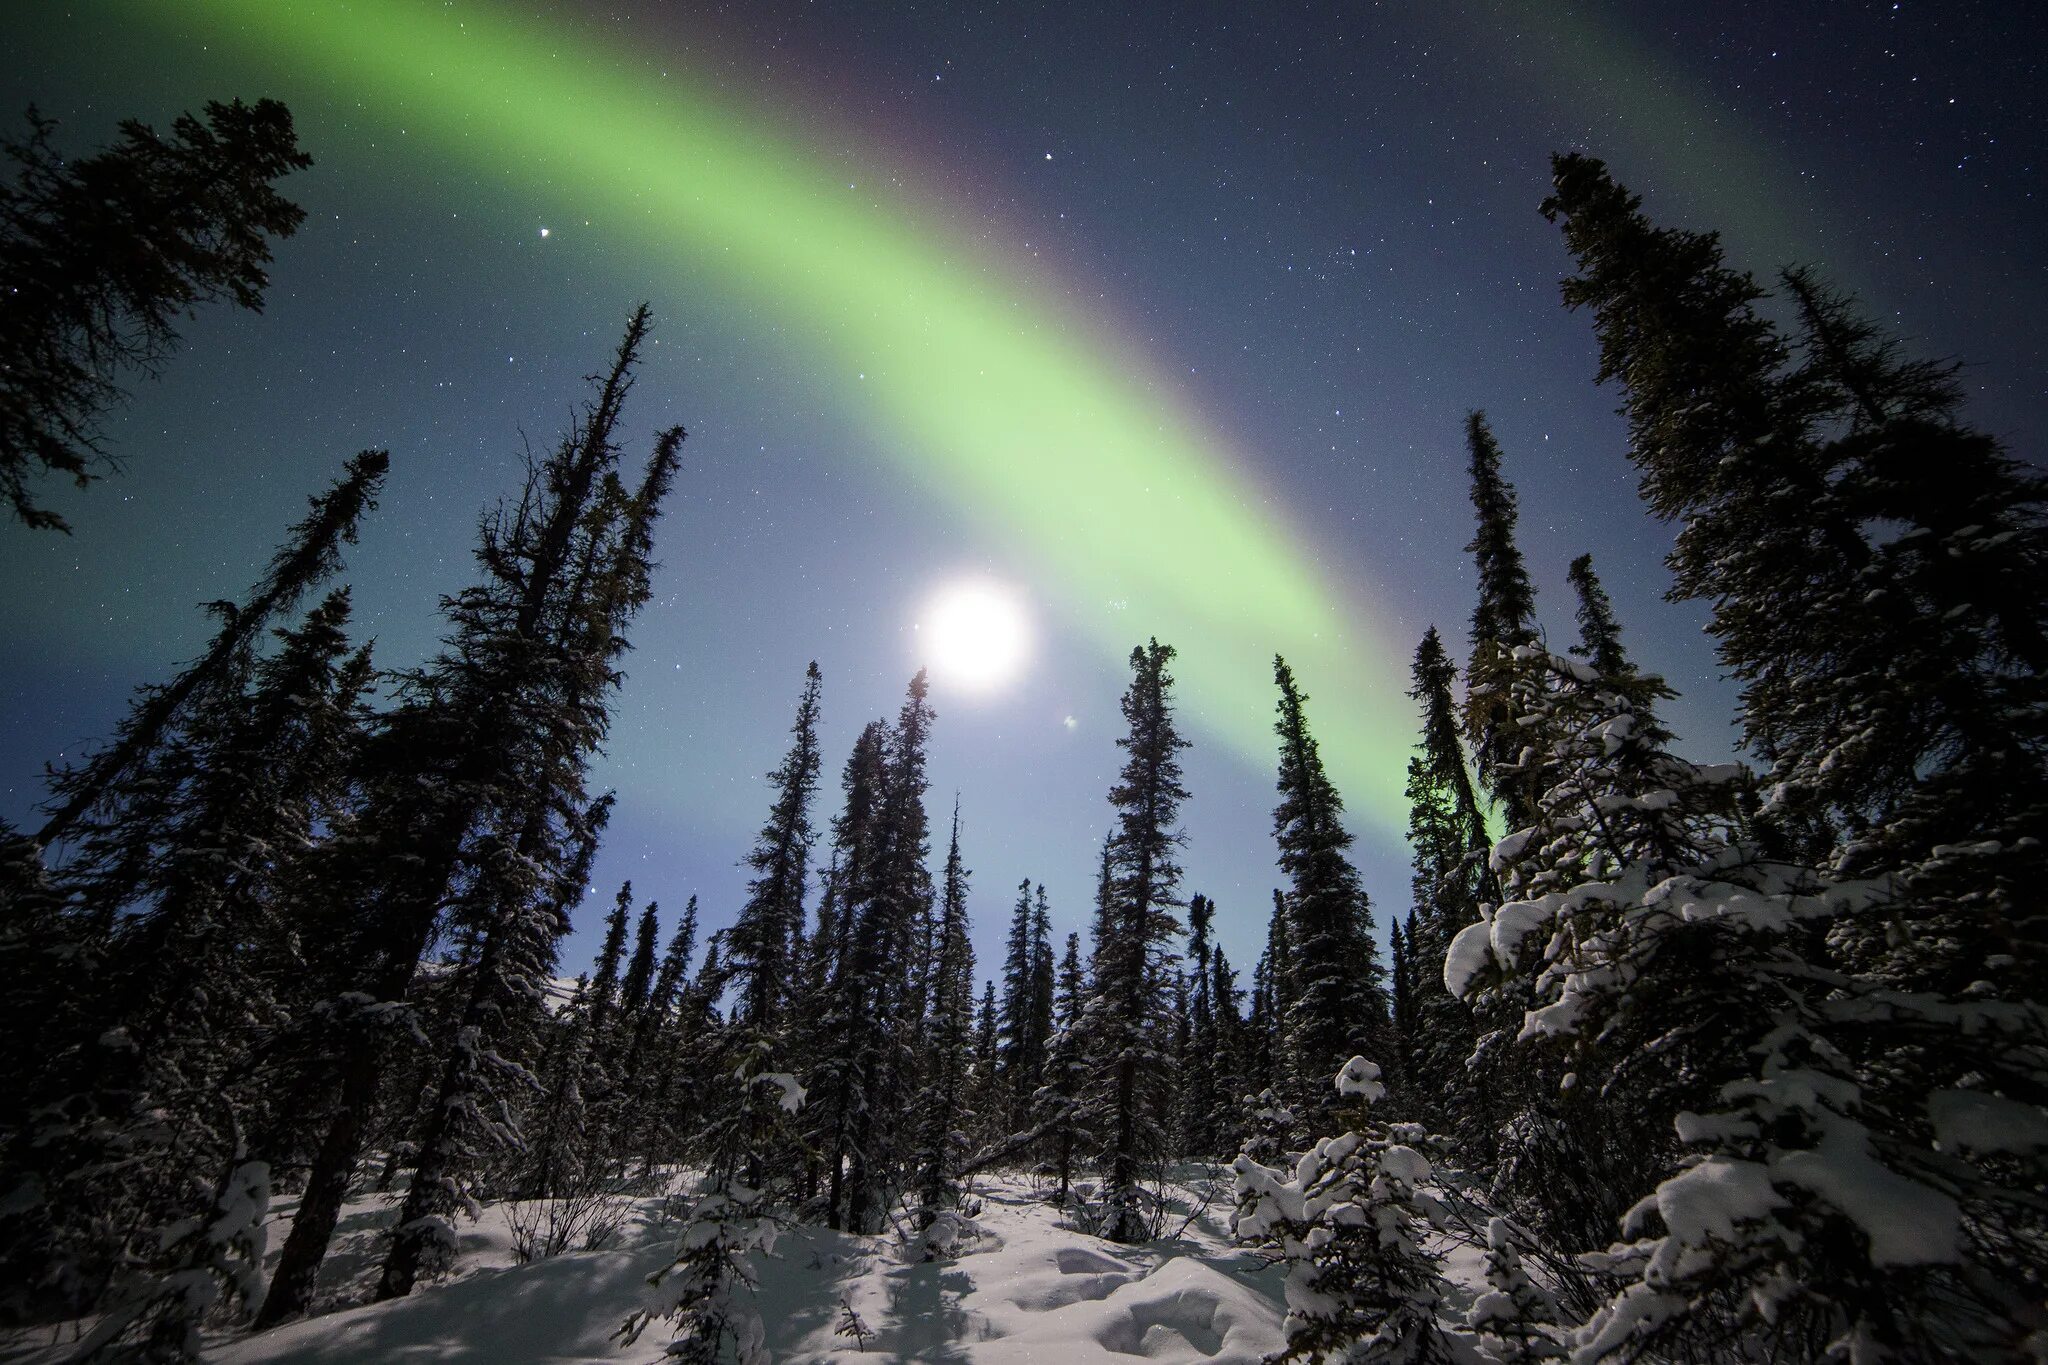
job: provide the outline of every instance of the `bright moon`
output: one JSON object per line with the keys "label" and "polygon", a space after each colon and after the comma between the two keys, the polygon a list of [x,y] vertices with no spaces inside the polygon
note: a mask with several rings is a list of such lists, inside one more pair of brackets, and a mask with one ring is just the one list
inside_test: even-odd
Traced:
{"label": "bright moon", "polygon": [[921,618],[921,635],[929,666],[938,681],[972,691],[992,691],[1015,677],[1023,668],[1031,641],[1030,621],[1018,596],[1008,588],[985,580],[950,584],[931,597]]}

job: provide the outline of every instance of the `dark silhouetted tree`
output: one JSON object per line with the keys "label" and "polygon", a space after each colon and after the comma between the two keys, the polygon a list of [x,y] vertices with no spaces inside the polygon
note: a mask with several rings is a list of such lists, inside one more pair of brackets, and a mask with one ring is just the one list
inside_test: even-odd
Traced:
{"label": "dark silhouetted tree", "polygon": [[30,527],[69,530],[63,518],[38,502],[31,481],[53,473],[83,487],[112,465],[101,446],[98,419],[122,395],[116,380],[128,371],[152,375],[167,361],[177,342],[176,323],[200,305],[223,299],[259,312],[268,283],[271,239],[291,236],[305,212],[276,192],[272,183],[312,162],[298,147],[288,109],[273,99],[248,105],[207,103],[203,120],[180,114],[166,138],[136,120],[123,121],[114,146],[89,156],[65,158],[51,144],[54,125],[30,110],[27,138],[3,144],[14,176],[0,187],[0,314],[0,486],[18,519]]}

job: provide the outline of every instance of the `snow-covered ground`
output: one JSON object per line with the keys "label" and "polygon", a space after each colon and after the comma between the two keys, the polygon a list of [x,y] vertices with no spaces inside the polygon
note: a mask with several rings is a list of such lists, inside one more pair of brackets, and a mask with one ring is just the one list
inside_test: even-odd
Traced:
{"label": "snow-covered ground", "polygon": [[[759,1299],[776,1365],[870,1362],[1085,1365],[1089,1362],[1256,1362],[1281,1344],[1281,1274],[1232,1247],[1226,1192],[1182,1229],[1183,1214],[1167,1223],[1170,1238],[1138,1249],[1116,1246],[1071,1228],[1022,1181],[1000,1178],[979,1183],[981,1235],[949,1261],[908,1264],[895,1237],[857,1237],[809,1227],[791,1228],[762,1267]],[[463,1253],[454,1276],[401,1300],[342,1309],[254,1336],[224,1341],[208,1357],[225,1365],[294,1361],[343,1365],[422,1361],[528,1365],[660,1360],[667,1337],[659,1323],[630,1348],[614,1336],[673,1249],[680,1225],[657,1219],[658,1201],[648,1200],[628,1222],[615,1248],[517,1264],[505,1208],[495,1205],[463,1230]],[[329,1299],[367,1297],[382,1229],[395,1211],[395,1200],[372,1198],[349,1206],[322,1279]],[[864,1347],[839,1331],[849,1306],[867,1330]],[[289,1206],[273,1215],[271,1251],[282,1243]],[[60,1361],[63,1350],[45,1347],[17,1360]]]}

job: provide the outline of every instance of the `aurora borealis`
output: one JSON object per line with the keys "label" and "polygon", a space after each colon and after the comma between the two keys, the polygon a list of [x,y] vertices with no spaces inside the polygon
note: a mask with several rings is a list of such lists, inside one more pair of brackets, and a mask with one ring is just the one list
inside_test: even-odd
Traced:
{"label": "aurora borealis", "polygon": [[[1942,351],[1946,288],[1995,290],[1994,325],[2014,326],[2044,285],[2015,265],[2038,207],[2015,197],[2012,138],[1940,208],[1908,207],[1892,189],[1955,159],[1938,100],[1965,98],[1969,136],[2014,125],[2013,109],[1960,88],[1934,18],[1837,20],[1858,64],[1906,51],[1928,105],[1894,121],[1768,100],[1780,49],[1820,58],[1759,6],[1720,21],[1595,7],[1565,26],[1513,5],[1377,19],[1188,10],[1154,22],[1051,8],[1000,13],[769,6],[743,16],[678,6],[622,17],[584,8],[205,0],[187,5],[102,4],[10,28],[7,92],[93,139],[126,112],[158,120],[211,96],[274,94],[292,104],[317,167],[294,185],[316,218],[280,255],[265,318],[200,321],[161,386],[144,388],[117,433],[132,470],[81,501],[76,544],[0,547],[8,568],[45,588],[3,624],[62,642],[7,680],[13,701],[70,697],[66,733],[8,738],[7,815],[31,805],[37,764],[109,723],[121,692],[177,657],[189,603],[236,592],[293,500],[357,445],[392,444],[395,482],[356,572],[390,663],[424,647],[434,595],[459,583],[470,516],[506,484],[520,429],[544,442],[633,299],[653,301],[665,347],[636,396],[635,421],[682,420],[693,439],[613,748],[623,810],[601,875],[669,901],[699,889],[714,923],[805,658],[821,661],[832,749],[894,701],[912,663],[911,606],[949,573],[989,572],[1026,590],[1049,630],[1026,686],[1008,699],[939,701],[935,781],[962,790],[984,930],[1019,875],[1051,883],[1065,928],[1081,925],[1125,652],[1148,634],[1176,644],[1184,708],[1201,754],[1190,817],[1192,887],[1219,896],[1247,942],[1264,913],[1274,651],[1303,678],[1319,740],[1366,843],[1368,883],[1382,907],[1402,905],[1407,653],[1432,621],[1455,643],[1468,612],[1458,419],[1483,405],[1500,426],[1553,630],[1565,630],[1563,562],[1592,549],[1646,658],[1689,694],[1680,727],[1715,752],[1727,703],[1689,611],[1658,605],[1664,531],[1637,509],[1584,327],[1555,306],[1560,254],[1533,209],[1550,147],[1613,144],[1624,174],[1693,219],[1725,223],[1746,265],[1814,254]],[[2032,354],[1978,346],[1993,428],[2040,414],[2038,337]],[[1894,266],[1932,248],[1959,254],[1946,287]],[[1828,173],[1783,156],[1794,134],[1841,144]],[[127,496],[167,515],[149,544]],[[1992,226],[1944,247],[1955,214]]]}

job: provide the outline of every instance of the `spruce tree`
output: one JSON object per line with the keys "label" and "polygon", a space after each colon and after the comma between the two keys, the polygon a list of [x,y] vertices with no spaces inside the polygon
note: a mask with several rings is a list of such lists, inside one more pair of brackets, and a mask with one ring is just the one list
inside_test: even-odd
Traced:
{"label": "spruce tree", "polygon": [[1457,932],[1479,918],[1481,904],[1499,902],[1486,861],[1491,844],[1459,739],[1456,706],[1450,689],[1456,672],[1433,627],[1420,642],[1413,660],[1411,697],[1421,708],[1421,732],[1416,753],[1410,758],[1407,777],[1412,908],[1404,947],[1412,966],[1410,980],[1412,1021],[1407,1032],[1405,1081],[1412,1109],[1421,1117],[1450,1131],[1466,1154],[1479,1155],[1489,1140],[1488,1105],[1468,1079],[1466,1066],[1478,1034],[1470,1008],[1445,990],[1442,969],[1445,950]]}
{"label": "spruce tree", "polygon": [[973,1039],[969,1107],[973,1121],[970,1146],[978,1148],[1013,1135],[1009,1120],[1008,1078],[1001,1065],[1000,1013],[996,998],[994,980],[986,980],[977,1013]]}
{"label": "spruce tree", "polygon": [[0,290],[9,301],[0,318],[0,486],[18,519],[30,527],[69,531],[62,517],[37,502],[32,480],[57,474],[84,488],[111,465],[99,441],[98,418],[122,396],[117,380],[127,373],[155,374],[175,351],[178,319],[220,299],[260,312],[268,284],[269,240],[292,236],[305,211],[277,193],[272,183],[312,162],[299,148],[288,108],[273,99],[249,104],[207,102],[203,120],[181,113],[167,138],[136,120],[123,120],[116,145],[89,156],[66,159],[50,143],[55,125],[30,110],[27,138],[0,143],[14,169],[11,183],[0,184]]}
{"label": "spruce tree", "polygon": [[[1554,160],[1555,191],[1543,211],[1561,225],[1580,272],[1564,286],[1567,306],[1592,308],[1602,345],[1600,379],[1619,381],[1644,494],[1657,515],[1683,522],[1671,556],[1674,597],[1708,600],[1723,662],[1743,683],[1744,737],[1771,766],[1775,795],[1764,816],[1793,852],[1830,851],[1850,873],[1900,871],[1925,886],[1924,928],[1910,953],[1868,944],[1865,951],[1903,977],[1958,988],[1985,957],[2013,959],[2013,988],[2036,982],[2043,934],[2005,889],[2030,880],[2041,850],[2018,831],[2039,824],[2043,788],[2041,594],[2022,586],[2048,551],[2048,483],[1963,422],[1953,367],[1906,360],[1808,270],[1783,276],[1800,325],[1792,340],[1758,308],[1767,295],[1750,275],[1726,265],[1716,234],[1656,228],[1598,160],[1573,155]],[[1939,908],[1969,883],[1995,887],[2007,913],[1951,913]],[[1984,862],[1931,853],[1939,846],[1982,848]]]}
{"label": "spruce tree", "polygon": [[1291,883],[1283,906],[1289,928],[1288,1008],[1283,1018],[1285,1095],[1303,1113],[1330,1106],[1329,1075],[1351,1055],[1388,1055],[1388,1009],[1383,972],[1372,936],[1365,892],[1347,855],[1353,836],[1342,826],[1343,801],[1328,778],[1303,710],[1304,700],[1284,659],[1275,656],[1273,677],[1280,692],[1275,729],[1281,740],[1278,785],[1281,799],[1273,815],[1280,867]]}
{"label": "spruce tree", "polygon": [[921,670],[912,680],[894,727],[869,726],[849,765],[846,808],[836,829],[841,843],[847,942],[844,964],[835,976],[832,1043],[818,1070],[825,1087],[829,1189],[828,1217],[833,1226],[871,1233],[879,1228],[908,1162],[902,1134],[894,1123],[915,1082],[915,1036],[924,1015],[915,980],[931,922],[932,889],[927,860],[925,750],[933,713],[926,701],[928,681]]}
{"label": "spruce tree", "polygon": [[[654,521],[675,473],[683,431],[663,431],[636,490],[621,483],[614,433],[651,317],[644,307],[636,312],[595,395],[552,454],[533,466],[518,502],[482,518],[477,554],[482,580],[444,604],[452,625],[448,645],[426,668],[401,679],[399,701],[366,750],[366,808],[341,830],[322,887],[337,925],[346,925],[334,985],[342,1000],[404,1001],[447,907],[452,907],[481,943],[464,1026],[448,1042],[437,1133],[422,1139],[421,1168],[384,1282],[390,1293],[406,1292],[422,1264],[439,1258],[446,1213],[460,1204],[456,1182],[425,1178],[430,1164],[489,1137],[470,1122],[475,1098],[516,1076],[499,1071],[490,1030],[513,1022],[510,1006],[550,964],[568,868],[588,803],[582,792],[586,762],[604,738],[626,623],[647,597]],[[266,1326],[305,1311],[383,1077],[384,1039],[375,1028],[356,1028],[333,1064],[310,1071],[298,1086],[302,1109],[325,1116],[306,1191],[258,1322]]]}
{"label": "spruce tree", "polygon": [[886,721],[869,721],[858,737],[842,773],[842,809],[833,821],[835,869],[829,896],[838,923],[830,929],[836,944],[829,967],[829,989],[809,1088],[820,1100],[810,1106],[813,1129],[811,1144],[824,1154],[827,1223],[834,1231],[847,1228],[847,1180],[858,1118],[868,1105],[868,1047],[878,1025],[871,997],[865,938],[865,912],[875,864],[881,856],[881,819],[888,773]]}
{"label": "spruce tree", "polygon": [[816,731],[819,715],[820,674],[815,662],[808,665],[786,756],[768,777],[777,795],[747,862],[754,875],[745,901],[727,935],[727,959],[740,991],[740,1015],[765,1029],[779,1030],[792,979],[794,944],[802,933],[810,854],[815,839],[809,810],[818,784],[820,761]]}
{"label": "spruce tree", "polygon": [[1001,991],[999,1069],[1006,1095],[1003,1121],[1009,1131],[1019,1131],[1024,1126],[1030,1100],[1041,1079],[1044,1038],[1035,1034],[1035,947],[1030,879],[1021,880],[1006,942]]}
{"label": "spruce tree", "polygon": [[653,985],[659,933],[658,903],[650,901],[642,910],[636,927],[634,952],[621,983],[620,994],[621,1025],[627,1032],[636,1026],[645,1009]]}
{"label": "spruce tree", "polygon": [[675,1051],[698,930],[697,897],[691,895],[665,948],[647,1006],[633,1038],[627,1061],[629,1130],[623,1146],[639,1158],[641,1176],[648,1175],[673,1148],[664,1133],[670,1125],[669,1101],[677,1068]]}
{"label": "spruce tree", "polygon": [[1089,998],[1077,933],[1068,934],[1057,975],[1055,1005],[1056,1027],[1049,1044],[1045,1082],[1034,1097],[1034,1116],[1045,1134],[1043,1170],[1055,1182],[1054,1201],[1060,1208],[1067,1205],[1078,1164],[1091,1138],[1085,1119],[1084,1091],[1088,1076],[1087,1042],[1082,1022]]}
{"label": "spruce tree", "polygon": [[1241,1154],[1233,1165],[1240,1204],[1233,1224],[1238,1237],[1267,1247],[1288,1269],[1285,1349],[1269,1358],[1275,1362],[1340,1360],[1365,1365],[1447,1365],[1474,1358],[1466,1343],[1448,1333],[1440,1321],[1444,1305],[1441,1255],[1430,1243],[1451,1222],[1446,1205],[1427,1188],[1435,1173],[1421,1128],[1369,1122],[1361,1109],[1386,1094],[1377,1065],[1355,1056],[1339,1071],[1336,1083],[1357,1113],[1355,1126],[1340,1136],[1319,1140],[1286,1171]]}
{"label": "spruce tree", "polygon": [[1482,411],[1468,414],[1467,435],[1471,497],[1477,521],[1475,536],[1466,548],[1474,556],[1479,596],[1471,621],[1464,730],[1473,750],[1479,780],[1514,828],[1526,824],[1541,778],[1522,772],[1514,765],[1525,745],[1511,700],[1519,672],[1516,651],[1537,642],[1533,589],[1514,535],[1518,515],[1516,493],[1501,471],[1502,454]]}
{"label": "spruce tree", "polygon": [[1180,1113],[1175,1142],[1182,1155],[1211,1158],[1221,1153],[1217,1132],[1226,1100],[1217,1085],[1217,1031],[1211,1002],[1214,985],[1212,970],[1214,954],[1210,930],[1214,914],[1214,903],[1200,892],[1188,898],[1189,965],[1184,988],[1187,1022],[1185,1040],[1177,1064],[1180,1075]]}
{"label": "spruce tree", "polygon": [[1285,1065],[1284,1022],[1291,1012],[1293,974],[1288,917],[1283,892],[1274,888],[1265,947],[1255,967],[1250,1016],[1247,1022],[1252,1065],[1246,1087],[1262,1093],[1272,1091],[1277,1095]]}
{"label": "spruce tree", "polygon": [[1580,638],[1568,651],[1591,668],[1603,687],[1627,693],[1633,725],[1643,728],[1643,739],[1659,745],[1673,738],[1657,718],[1655,704],[1677,696],[1660,677],[1639,672],[1622,642],[1622,629],[1615,616],[1611,601],[1594,570],[1590,553],[1573,560],[1567,573],[1577,598],[1576,616]]}
{"label": "spruce tree", "polygon": [[146,689],[110,746],[95,753],[83,766],[52,774],[53,803],[36,839],[46,847],[72,838],[78,819],[106,802],[120,799],[121,783],[149,758],[194,696],[221,686],[245,663],[249,649],[279,618],[340,567],[342,546],[354,543],[359,519],[374,507],[390,462],[386,451],[366,450],[346,461],[344,477],[323,493],[310,499],[311,513],[292,528],[261,579],[241,604],[214,604],[223,623],[201,658],[166,685]]}
{"label": "spruce tree", "polygon": [[[1906,363],[1805,273],[1786,278],[1801,330],[1795,347],[1759,307],[1764,290],[1725,262],[1715,235],[1656,228],[1597,160],[1560,156],[1545,214],[1561,223],[1580,272],[1564,286],[1567,304],[1594,310],[1604,379],[1619,380],[1645,497],[1659,515],[1683,521],[1671,558],[1674,596],[1709,600],[1723,661],[1742,682],[1745,738],[1769,765],[1769,799],[1717,845],[1685,850],[1687,803],[1629,789],[1648,776],[1684,796],[1672,766],[1588,705],[1571,765],[1609,768],[1620,830],[1599,840],[1642,850],[1567,895],[1546,890],[1572,875],[1516,879],[1546,893],[1454,943],[1453,958],[1500,963],[1533,957],[1532,937],[1569,934],[1578,951],[1543,976],[1528,1030],[1585,1051],[1658,1041],[1659,1066],[1632,1074],[1639,1108],[1671,1117],[1679,1169],[1633,1209],[1603,1268],[1631,1281],[1582,1333],[1579,1353],[1723,1354],[1744,1342],[1817,1343],[1859,1359],[1994,1359],[2017,1351],[2047,1285],[2031,1258],[2005,1251],[2039,1237],[2040,1217],[2014,1185],[2016,1152],[1975,1118],[1996,1111],[2001,1132],[2047,1131],[2048,1028],[2039,1016],[2041,918],[2018,888],[2038,881],[2041,777],[2038,596],[2014,595],[2016,566],[2041,562],[2043,485],[1957,417],[1958,396],[1943,367]],[[1600,853],[1541,828],[1511,852],[1549,872],[1562,851],[1590,865]],[[1704,1224],[1683,1214],[1708,1189],[1726,1217]]]}
{"label": "spruce tree", "polygon": [[[1395,1072],[1397,1085],[1403,1084],[1411,1069],[1411,1051],[1416,1035],[1415,996],[1415,966],[1401,922],[1397,919],[1390,924],[1389,951],[1389,981],[1391,1037],[1395,1054],[1399,1060]],[[1406,918],[1411,933],[1414,925],[1413,912]]]}
{"label": "spruce tree", "polygon": [[1055,1024],[1056,969],[1051,936],[1050,916],[1045,887],[1041,882],[1036,888],[1030,928],[1030,986],[1026,1016],[1029,1034],[1033,1042],[1024,1062],[1035,1083],[1042,1081],[1045,1062]]}
{"label": "spruce tree", "polygon": [[912,679],[890,736],[887,773],[878,821],[878,845],[857,928],[854,973],[857,986],[868,999],[879,1028],[866,1042],[869,1105],[856,1119],[848,1211],[849,1224],[856,1229],[877,1229],[904,1173],[907,1155],[903,1134],[892,1119],[902,1111],[916,1078],[915,1036],[924,1012],[920,978],[929,935],[934,890],[927,865],[929,845],[925,807],[927,741],[934,714],[927,702],[928,678],[922,669]]}
{"label": "spruce tree", "polygon": [[924,1042],[923,1081],[911,1120],[917,1131],[915,1162],[916,1225],[927,1259],[952,1253],[966,1229],[958,1211],[959,1189],[957,1174],[972,1114],[966,1110],[973,1069],[974,1021],[974,952],[970,941],[967,902],[969,874],[961,858],[959,808],[956,798],[947,858],[943,872],[934,989]]}
{"label": "spruce tree", "polygon": [[1113,1242],[1136,1243],[1149,1235],[1151,1221],[1142,1186],[1167,1151],[1167,1081],[1171,1061],[1168,987],[1175,957],[1171,944],[1179,929],[1172,912],[1178,901],[1179,806],[1186,798],[1178,752],[1188,744],[1178,734],[1171,707],[1171,648],[1153,640],[1131,652],[1133,679],[1121,702],[1128,731],[1118,742],[1126,761],[1110,796],[1118,820],[1107,846],[1108,894],[1095,953],[1090,995],[1082,1020],[1091,1071],[1087,1098],[1102,1178],[1100,1233]]}
{"label": "spruce tree", "polygon": [[602,941],[588,993],[592,1034],[601,1037],[609,1031],[611,1020],[620,1003],[620,972],[625,959],[625,949],[633,900],[632,882],[628,880],[621,884],[606,922],[606,932]]}
{"label": "spruce tree", "polygon": [[268,1045],[302,1010],[302,944],[288,889],[304,853],[338,810],[363,717],[360,701],[371,674],[367,650],[349,648],[349,594],[333,592],[262,659],[243,659],[226,685],[198,689],[147,758],[79,829],[79,856],[56,880],[68,893],[74,948],[51,982],[18,982],[16,1005],[48,1002],[34,1029],[43,1053],[9,1077],[22,1119],[5,1125],[7,1163],[36,1197],[19,1201],[0,1223],[0,1262],[62,1299],[106,1289],[106,1331],[175,1356],[196,1338],[199,1315],[223,1296],[246,1297],[258,1266],[235,1264],[264,1208],[246,1202],[269,1187],[268,1167],[250,1159],[246,1135],[270,1105],[263,1060]]}

